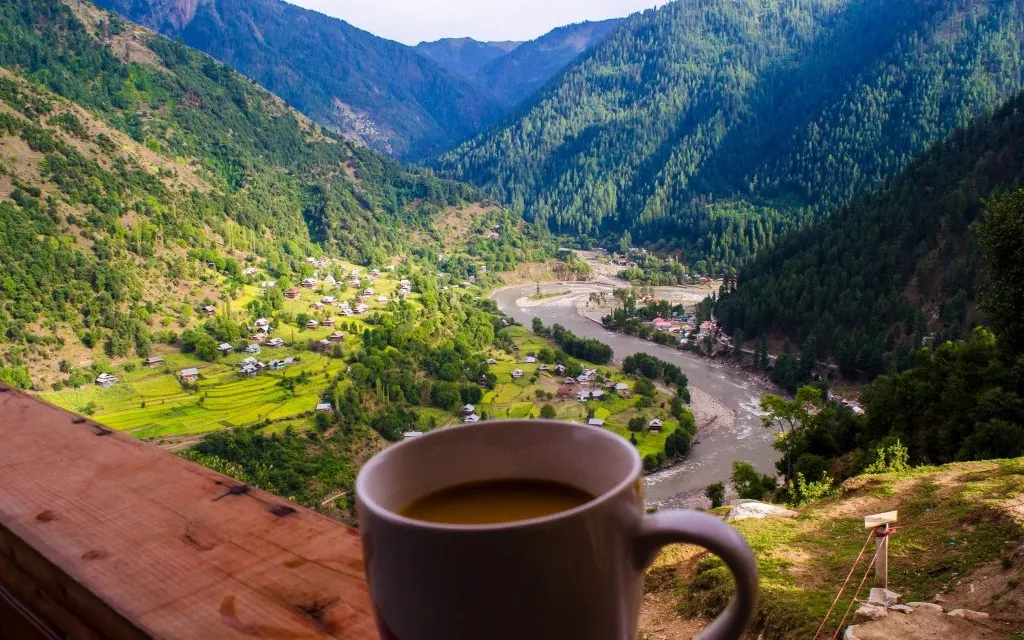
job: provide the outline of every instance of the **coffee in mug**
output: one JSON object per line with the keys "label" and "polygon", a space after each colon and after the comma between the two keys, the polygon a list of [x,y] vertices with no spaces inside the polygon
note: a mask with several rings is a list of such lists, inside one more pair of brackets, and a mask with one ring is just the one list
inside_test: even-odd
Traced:
{"label": "coffee in mug", "polygon": [[401,515],[417,520],[439,523],[458,524],[488,524],[518,521],[547,516],[571,509],[590,501],[594,496],[571,485],[539,479],[499,479],[457,485],[431,493],[414,501],[400,511]]}

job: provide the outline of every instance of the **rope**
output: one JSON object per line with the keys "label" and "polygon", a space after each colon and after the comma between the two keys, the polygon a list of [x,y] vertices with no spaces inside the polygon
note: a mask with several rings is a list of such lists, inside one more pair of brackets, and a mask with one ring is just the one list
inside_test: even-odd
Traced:
{"label": "rope", "polygon": [[854,572],[862,557],[869,543],[874,535],[873,529],[868,535],[848,574],[824,618],[818,628],[812,640],[816,640],[826,624]]}
{"label": "rope", "polygon": [[[832,637],[832,640],[838,640],[840,632],[842,631],[845,621],[849,614],[856,600],[858,595],[864,584],[871,570],[875,560],[882,547],[878,546],[872,559],[868,564],[861,581],[858,586],[857,590],[855,591],[840,623]],[[888,531],[885,536],[892,534]]]}

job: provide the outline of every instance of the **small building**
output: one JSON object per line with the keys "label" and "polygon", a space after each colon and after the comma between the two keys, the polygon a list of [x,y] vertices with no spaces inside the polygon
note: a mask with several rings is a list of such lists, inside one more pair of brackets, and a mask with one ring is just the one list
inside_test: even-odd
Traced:
{"label": "small building", "polygon": [[364,313],[369,310],[369,306],[364,303],[358,303],[354,309],[354,313],[358,315]]}
{"label": "small building", "polygon": [[314,310],[321,310],[324,308],[324,304],[320,302],[315,302],[310,305]]}
{"label": "small building", "polygon": [[408,440],[416,438],[424,435],[423,432],[415,431],[408,431],[403,433],[403,440]]}
{"label": "small building", "polygon": [[268,328],[269,324],[269,320],[265,318],[258,318],[254,323],[254,328],[257,330]]}
{"label": "small building", "polygon": [[588,426],[603,427],[605,423],[604,419],[593,418],[588,419]]}
{"label": "small building", "polygon": [[371,276],[375,278],[379,278],[381,275],[381,273],[379,269],[372,269],[370,272]]}
{"label": "small building", "polygon": [[315,410],[319,412],[329,413],[333,411],[332,403],[327,402],[317,403]]}
{"label": "small building", "polygon": [[322,322],[323,326],[328,327],[332,327],[334,326],[336,321],[334,317],[328,317]]}
{"label": "small building", "polygon": [[324,296],[321,301],[323,305],[331,305],[335,304],[336,300],[337,299],[333,296]]}
{"label": "small building", "polygon": [[266,342],[266,346],[274,348],[278,348],[284,346],[284,341],[280,338],[272,338]]}
{"label": "small building", "polygon": [[374,294],[374,290],[372,287],[368,287],[364,289],[363,294],[365,296],[371,296]]}
{"label": "small building", "polygon": [[479,422],[480,418],[479,416],[474,413],[469,415],[464,418],[464,423],[474,423]]}
{"label": "small building", "polygon": [[210,317],[214,316],[217,310],[215,306],[208,305],[203,307],[203,312],[205,316]]}
{"label": "small building", "polygon": [[244,364],[240,366],[238,374],[244,377],[253,377],[259,374],[259,369],[255,365],[251,364]]}
{"label": "small building", "polygon": [[497,364],[497,360],[494,358],[490,358],[487,360],[487,364],[489,365],[493,365]]}
{"label": "small building", "polygon": [[157,366],[164,363],[164,358],[155,356],[151,356],[144,360],[143,365],[148,367]]}
{"label": "small building", "polygon": [[261,353],[262,349],[259,344],[250,344],[246,347],[245,352],[252,354],[257,354]]}
{"label": "small building", "polygon": [[403,279],[400,281],[400,285],[402,288],[411,289],[411,282],[407,279]]}
{"label": "small building", "polygon": [[554,372],[559,375],[563,375],[566,371],[566,367],[565,366],[561,364],[557,364],[553,369]]}
{"label": "small building", "polygon": [[563,384],[568,386],[572,386],[577,384],[577,380],[575,378],[571,377],[567,377],[563,379]]}
{"label": "small building", "polygon": [[255,275],[258,271],[256,267],[251,266],[246,268],[242,271],[243,275],[249,276],[250,275]]}
{"label": "small building", "polygon": [[324,284],[331,286],[335,286],[337,283],[336,279],[331,275],[327,275],[323,280]]}
{"label": "small building", "polygon": [[570,386],[566,385],[560,385],[557,391],[557,395],[561,397],[571,397],[576,392]]}
{"label": "small building", "polygon": [[464,415],[470,415],[475,413],[475,406],[471,404],[467,404],[462,407],[461,412]]}
{"label": "small building", "polygon": [[187,368],[180,371],[179,378],[184,382],[195,382],[199,379],[200,373],[197,368]]}
{"label": "small building", "polygon": [[387,295],[379,295],[377,299],[378,303],[384,304],[388,304],[389,299]]}
{"label": "small building", "polygon": [[537,367],[539,372],[544,372],[548,371],[549,367],[545,364],[541,364]]}
{"label": "small building", "polygon": [[325,338],[318,341],[315,346],[316,349],[322,351],[327,351],[334,345],[331,341]]}
{"label": "small building", "polygon": [[312,330],[312,329],[316,329],[319,325],[318,321],[314,319],[310,319],[306,324],[306,328]]}
{"label": "small building", "polygon": [[330,335],[328,339],[332,343],[339,343],[345,340],[345,333],[337,331]]}
{"label": "small building", "polygon": [[525,363],[529,364],[533,364],[537,362],[536,357],[532,356],[527,356],[525,359]]}
{"label": "small building", "polygon": [[513,380],[523,377],[524,373],[522,370],[517,368],[518,369],[514,369],[511,373],[511,376]]}
{"label": "small building", "polygon": [[290,299],[294,299],[298,297],[301,291],[297,288],[293,287],[286,290],[285,294],[284,294],[286,298]]}
{"label": "small building", "polygon": [[276,287],[276,281],[263,281],[260,288],[267,289]]}
{"label": "small building", "polygon": [[652,433],[661,433],[663,425],[662,421],[656,418],[649,421],[648,426],[648,431]]}
{"label": "small building", "polygon": [[318,281],[314,278],[306,278],[301,281],[301,286],[305,288],[311,289],[315,287]]}
{"label": "small building", "polygon": [[108,388],[112,386],[118,382],[118,378],[108,373],[100,373],[95,380],[95,384],[103,388]]}
{"label": "small building", "polygon": [[631,392],[630,387],[625,383],[621,382],[614,385],[615,392],[622,396],[628,396]]}
{"label": "small building", "polygon": [[218,347],[218,349],[222,354],[226,354],[232,351],[233,347],[227,343],[221,343]]}

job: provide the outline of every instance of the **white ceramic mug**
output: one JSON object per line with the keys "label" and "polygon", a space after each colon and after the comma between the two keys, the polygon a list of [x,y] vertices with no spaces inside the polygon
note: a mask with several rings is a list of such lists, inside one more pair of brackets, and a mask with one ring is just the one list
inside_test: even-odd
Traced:
{"label": "white ceramic mug", "polygon": [[[700,636],[704,640],[738,639],[754,614],[758,588],[757,566],[750,548],[736,530],[715,517],[695,511],[667,511],[644,516],[640,457],[631,443],[603,429],[564,422],[544,420],[501,420],[443,429],[391,447],[371,459],[360,472],[355,485],[367,576],[381,634],[385,640],[628,640],[635,639],[645,570],[661,547],[674,542],[701,545],[722,558],[734,576],[737,590],[727,608]],[[433,492],[460,484],[497,479],[540,479],[572,485],[598,497],[578,507],[543,518],[488,525],[452,525],[413,520],[398,513],[413,501]]]}

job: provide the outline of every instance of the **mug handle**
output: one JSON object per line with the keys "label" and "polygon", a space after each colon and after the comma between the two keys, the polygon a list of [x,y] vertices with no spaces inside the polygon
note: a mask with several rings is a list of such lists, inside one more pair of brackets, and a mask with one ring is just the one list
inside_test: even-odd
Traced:
{"label": "mug handle", "polygon": [[692,543],[703,547],[724,560],[735,580],[736,590],[725,610],[698,636],[699,640],[738,640],[752,619],[756,608],[758,592],[758,569],[753,553],[746,541],[735,529],[719,519],[701,512],[689,510],[670,510],[643,516],[637,535],[637,555],[642,567],[646,567],[652,562],[661,547],[675,543]]}

